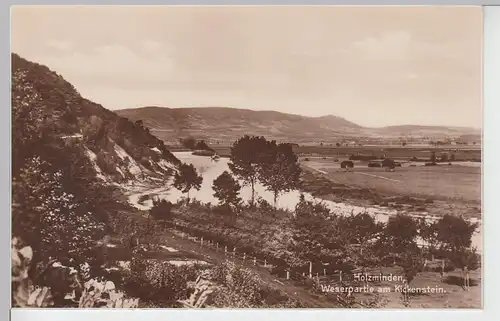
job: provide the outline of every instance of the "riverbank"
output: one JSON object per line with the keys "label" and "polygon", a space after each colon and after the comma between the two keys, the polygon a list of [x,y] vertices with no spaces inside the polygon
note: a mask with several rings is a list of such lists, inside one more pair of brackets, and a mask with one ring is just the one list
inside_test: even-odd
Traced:
{"label": "riverbank", "polygon": [[[340,215],[347,215],[365,213],[372,215],[379,222],[387,222],[390,216],[402,213],[418,218],[423,217],[429,220],[439,219],[440,215],[432,215],[427,211],[418,210],[419,203],[409,198],[395,199],[391,202],[374,203],[372,199],[377,199],[371,190],[363,189],[354,189],[344,185],[333,182],[320,175],[322,173],[314,173],[306,170],[302,178],[304,194],[306,200],[322,202],[333,212]],[[190,193],[191,198],[203,203],[218,204],[218,200],[213,195],[212,183],[223,172],[229,169],[227,164],[229,159],[223,158],[216,162],[207,157],[194,155],[190,152],[177,152],[173,154],[183,162],[193,164],[203,177],[203,182],[200,190],[195,190]],[[148,210],[152,207],[152,198],[165,199],[173,203],[186,196],[178,190],[172,187],[171,183],[161,186],[144,186],[129,192],[128,197],[129,203],[136,208],[143,211]],[[299,201],[301,191],[291,191],[280,196],[277,205],[279,209],[293,210]],[[472,243],[481,254],[482,250],[482,233],[481,220],[476,217],[468,217],[471,221],[480,223],[478,230],[472,237]],[[256,184],[255,189],[257,196],[273,204],[273,195],[261,184]],[[251,189],[248,185],[241,188],[240,196],[245,202],[251,199]],[[147,195],[147,200],[141,202],[139,201]]]}

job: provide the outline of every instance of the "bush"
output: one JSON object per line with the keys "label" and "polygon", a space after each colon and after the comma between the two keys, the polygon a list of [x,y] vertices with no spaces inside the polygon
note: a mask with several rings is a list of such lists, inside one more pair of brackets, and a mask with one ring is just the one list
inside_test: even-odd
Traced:
{"label": "bush", "polygon": [[181,299],[185,299],[189,296],[188,281],[194,281],[199,273],[204,268],[198,265],[189,265],[175,266],[164,261],[155,260],[133,259],[131,263],[131,269],[130,274],[125,282],[125,290],[134,296],[138,297],[142,300],[161,303],[167,303]]}
{"label": "bush", "polygon": [[212,270],[213,281],[223,286],[225,288],[216,294],[214,302],[216,306],[223,307],[254,308],[259,307],[273,308],[284,307],[304,307],[301,303],[293,299],[289,298],[286,294],[279,290],[264,284],[260,280],[259,276],[250,270],[228,261],[224,261]]}
{"label": "bush", "polygon": [[153,200],[153,206],[150,210],[150,214],[154,219],[158,220],[167,221],[171,221],[173,217],[172,212],[173,205],[171,202],[164,200]]}
{"label": "bush", "polygon": [[259,197],[256,202],[257,203],[257,207],[260,211],[263,214],[267,214],[271,213],[275,211],[274,207],[267,201],[264,198],[260,197]]}
{"label": "bush", "polygon": [[214,213],[224,216],[231,217],[235,214],[233,210],[229,204],[221,204],[223,205],[218,205],[213,208]]}

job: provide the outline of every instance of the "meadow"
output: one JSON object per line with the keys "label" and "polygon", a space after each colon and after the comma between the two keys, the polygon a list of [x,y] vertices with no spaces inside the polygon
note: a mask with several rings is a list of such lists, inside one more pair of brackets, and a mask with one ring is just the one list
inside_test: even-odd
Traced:
{"label": "meadow", "polygon": [[[343,158],[352,155],[372,155],[378,158],[385,157],[400,159],[408,159],[415,158],[429,160],[433,151],[439,159],[442,154],[455,155],[455,160],[470,161],[481,161],[481,148],[479,145],[475,146],[463,145],[431,146],[405,146],[383,145],[359,146],[339,146],[339,147],[327,145],[307,145],[305,144],[294,147],[294,152],[299,156],[305,157],[310,156],[330,157]],[[230,145],[220,145],[210,145],[220,156],[230,156]],[[183,150],[181,147],[169,146],[169,149],[175,152]]]}
{"label": "meadow", "polygon": [[356,162],[353,170],[347,172],[340,168],[339,163],[332,158],[311,158],[307,161],[301,160],[303,165],[323,173],[334,182],[345,185],[376,190],[384,194],[397,195],[405,195],[442,200],[455,200],[475,202],[481,202],[481,167],[455,165],[425,166],[411,166],[405,165],[398,167],[392,172],[388,172],[381,168],[367,167],[366,162]]}

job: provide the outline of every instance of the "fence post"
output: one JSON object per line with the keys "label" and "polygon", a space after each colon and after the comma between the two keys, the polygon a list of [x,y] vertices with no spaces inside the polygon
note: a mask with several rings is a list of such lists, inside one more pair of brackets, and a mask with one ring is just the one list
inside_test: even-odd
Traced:
{"label": "fence post", "polygon": [[341,284],[342,282],[342,271],[341,269],[339,274],[340,282]]}
{"label": "fence post", "polygon": [[256,263],[256,257],[254,257],[253,264],[255,267]]}
{"label": "fence post", "polygon": [[243,260],[245,263],[246,257],[246,253],[243,253]]}
{"label": "fence post", "polygon": [[309,266],[309,277],[312,278],[312,261],[308,262],[310,263]]}
{"label": "fence post", "polygon": [[286,272],[286,279],[289,280],[290,276],[290,272],[288,269]]}
{"label": "fence post", "polygon": [[264,267],[267,267],[267,259],[265,259],[264,262]]}
{"label": "fence post", "polygon": [[322,269],[324,270],[324,275],[326,278],[326,268]]}
{"label": "fence post", "polygon": [[233,260],[235,257],[235,252],[236,248],[234,246],[233,248]]}
{"label": "fence post", "polygon": [[226,257],[227,254],[227,246],[225,246],[224,251]]}
{"label": "fence post", "polygon": [[441,261],[441,280],[442,282],[444,278],[444,274],[445,262],[443,258]]}
{"label": "fence post", "polygon": [[203,237],[201,237],[201,241],[200,244],[202,248],[203,245]]}
{"label": "fence post", "polygon": [[216,252],[218,252],[219,244],[217,241],[216,246]]}

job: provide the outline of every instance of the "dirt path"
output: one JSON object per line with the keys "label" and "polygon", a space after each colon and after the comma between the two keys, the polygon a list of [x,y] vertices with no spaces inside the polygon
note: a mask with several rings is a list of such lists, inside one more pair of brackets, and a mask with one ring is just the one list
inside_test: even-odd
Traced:
{"label": "dirt path", "polygon": [[211,247],[201,245],[190,240],[181,238],[181,237],[169,231],[164,231],[163,236],[164,245],[183,251],[192,253],[203,260],[213,264],[218,264],[228,259],[242,265],[256,273],[263,282],[286,293],[290,297],[295,299],[311,307],[318,307],[325,308],[340,307],[327,300],[325,296],[319,295],[315,295],[302,287],[296,286],[285,280],[278,280],[275,276],[271,275],[267,269],[259,266],[254,266],[249,259],[245,265],[242,260],[237,258],[233,259],[231,254],[225,255],[222,249],[217,250]]}

